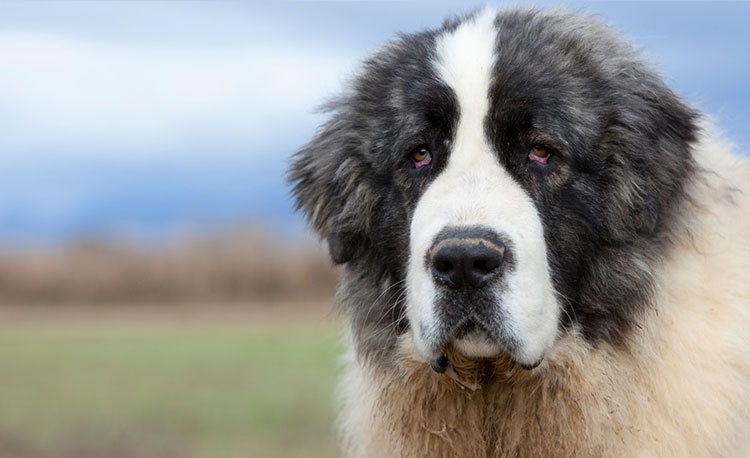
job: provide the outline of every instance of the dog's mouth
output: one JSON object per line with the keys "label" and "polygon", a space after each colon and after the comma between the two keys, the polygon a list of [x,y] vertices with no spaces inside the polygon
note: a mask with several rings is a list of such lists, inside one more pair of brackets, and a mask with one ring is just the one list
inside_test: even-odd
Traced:
{"label": "dog's mouth", "polygon": [[500,338],[496,336],[484,325],[477,319],[469,316],[445,332],[433,347],[439,356],[429,363],[438,372],[442,372],[446,363],[445,353],[447,348],[462,355],[466,358],[480,360],[497,358],[504,353],[509,353],[503,345]]}
{"label": "dog's mouth", "polygon": [[504,347],[499,339],[494,338],[486,328],[473,320],[467,320],[450,333],[438,356],[429,361],[429,365],[436,373],[444,374],[453,379],[462,387],[473,391],[480,388],[493,380],[499,380],[510,381],[518,379],[525,373],[527,374],[541,364],[541,360],[531,365],[518,363]]}
{"label": "dog's mouth", "polygon": [[470,358],[455,349],[454,345],[448,345],[440,356],[429,362],[430,366],[435,372],[453,380],[461,389],[476,391],[494,382],[509,384],[513,384],[528,380],[531,376],[533,367],[522,366],[504,352],[493,358]]}
{"label": "dog's mouth", "polygon": [[473,322],[470,322],[466,325],[462,326],[454,336],[451,342],[456,351],[470,358],[484,359],[496,357],[505,351],[503,345],[496,339],[491,336],[487,329]]}

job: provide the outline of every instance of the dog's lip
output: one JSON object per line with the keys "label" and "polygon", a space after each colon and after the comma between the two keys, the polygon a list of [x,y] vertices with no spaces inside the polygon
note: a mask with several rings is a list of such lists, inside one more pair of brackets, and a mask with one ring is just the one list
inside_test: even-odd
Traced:
{"label": "dog's lip", "polygon": [[[448,368],[451,364],[450,361],[442,351],[437,358],[431,359],[428,363],[432,370],[439,374],[445,373]],[[524,370],[531,371],[540,366],[544,359],[544,356],[537,361],[531,364],[527,364],[519,362],[519,361],[511,356],[512,361]]]}
{"label": "dog's lip", "polygon": [[482,328],[478,327],[456,337],[451,340],[452,348],[470,358],[485,359],[491,359],[503,353],[508,353],[505,347],[499,339],[495,338]]}
{"label": "dog's lip", "polygon": [[446,355],[442,353],[439,357],[432,360],[429,363],[432,369],[437,373],[444,373],[450,365],[450,363]]}
{"label": "dog's lip", "polygon": [[[425,348],[424,360],[435,372],[440,374],[445,373],[452,364],[446,354],[446,349],[449,345],[453,345],[455,350],[462,351],[454,346],[458,340],[471,336],[484,338],[488,344],[497,344],[500,348],[499,352],[504,353],[520,368],[527,371],[531,371],[541,365],[545,358],[544,353],[537,360],[530,363],[519,359],[517,354],[500,338],[494,333],[476,316],[468,316],[447,330],[443,332],[441,336]],[[467,355],[478,360],[490,360],[500,355],[475,356]]]}
{"label": "dog's lip", "polygon": [[544,358],[544,356],[542,356],[539,360],[531,364],[529,364],[521,363],[514,359],[514,363],[518,364],[521,368],[527,371],[530,371],[538,367],[543,362]]}
{"label": "dog's lip", "polygon": [[[456,344],[455,342],[468,336],[482,337],[486,339],[487,343],[495,343],[500,347],[500,351],[506,354],[516,364],[521,368],[527,371],[535,370],[544,360],[544,354],[538,360],[531,363],[522,362],[497,338],[483,325],[473,318],[468,318],[465,320],[453,327],[451,331],[446,333],[439,343],[432,346],[431,358],[427,358],[427,362],[432,369],[437,373],[442,374],[450,367],[451,363],[446,354],[446,347]],[[476,356],[476,359],[491,359],[495,356]]]}

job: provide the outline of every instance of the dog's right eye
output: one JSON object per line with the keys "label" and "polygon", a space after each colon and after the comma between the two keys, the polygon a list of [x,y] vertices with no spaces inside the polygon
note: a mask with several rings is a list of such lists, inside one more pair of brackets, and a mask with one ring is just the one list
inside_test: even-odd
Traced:
{"label": "dog's right eye", "polygon": [[429,150],[424,146],[422,146],[415,149],[411,154],[411,158],[414,164],[415,168],[420,168],[430,164],[432,160],[432,156]]}
{"label": "dog's right eye", "polygon": [[550,152],[548,148],[542,145],[537,144],[533,145],[529,153],[528,158],[531,161],[539,163],[546,166],[550,157]]}

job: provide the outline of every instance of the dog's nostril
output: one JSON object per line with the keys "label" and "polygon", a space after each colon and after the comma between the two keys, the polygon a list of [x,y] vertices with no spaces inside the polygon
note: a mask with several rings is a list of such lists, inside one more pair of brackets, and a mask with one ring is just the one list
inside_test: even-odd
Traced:
{"label": "dog's nostril", "polygon": [[481,257],[473,261],[472,268],[475,271],[479,273],[489,274],[499,268],[502,262],[502,256],[484,256],[486,257]]}
{"label": "dog's nostril", "polygon": [[430,258],[432,274],[436,281],[453,289],[481,288],[501,273],[505,247],[498,241],[492,241],[484,238],[448,236],[437,240],[430,252]]}
{"label": "dog's nostril", "polygon": [[454,266],[452,262],[445,256],[440,256],[438,253],[433,260],[433,269],[434,269],[442,273],[449,273],[453,270]]}

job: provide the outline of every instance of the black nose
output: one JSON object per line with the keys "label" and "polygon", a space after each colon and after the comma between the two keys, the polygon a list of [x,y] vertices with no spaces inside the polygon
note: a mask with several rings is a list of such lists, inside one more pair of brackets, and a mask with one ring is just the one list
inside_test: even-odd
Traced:
{"label": "black nose", "polygon": [[496,238],[465,231],[456,231],[442,234],[436,240],[428,254],[431,271],[436,281],[453,289],[475,289],[482,288],[501,274],[505,250],[504,244]]}

